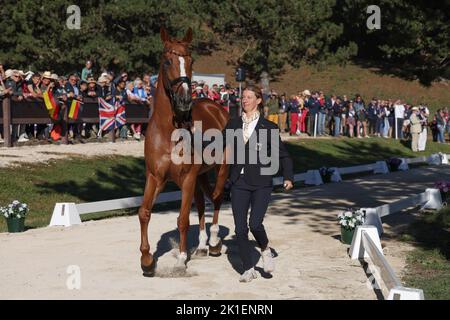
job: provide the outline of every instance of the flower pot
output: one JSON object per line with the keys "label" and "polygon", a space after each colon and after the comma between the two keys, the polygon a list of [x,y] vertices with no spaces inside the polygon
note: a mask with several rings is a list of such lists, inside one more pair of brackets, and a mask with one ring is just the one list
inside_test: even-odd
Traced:
{"label": "flower pot", "polygon": [[347,229],[341,226],[341,241],[342,243],[350,245],[352,241],[353,236],[355,229]]}
{"label": "flower pot", "polygon": [[23,232],[25,228],[24,229],[24,225],[25,217],[19,218],[11,217],[6,219],[7,220],[8,232],[13,233],[19,232]]}

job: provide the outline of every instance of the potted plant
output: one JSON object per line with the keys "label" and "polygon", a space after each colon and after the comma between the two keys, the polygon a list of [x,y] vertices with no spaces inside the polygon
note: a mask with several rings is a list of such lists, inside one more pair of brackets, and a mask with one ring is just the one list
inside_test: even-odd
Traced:
{"label": "potted plant", "polygon": [[353,237],[354,231],[356,227],[363,224],[365,219],[365,213],[358,209],[354,209],[350,208],[343,212],[338,215],[338,221],[341,227],[341,242],[345,244],[351,244],[352,239]]}
{"label": "potted plant", "polygon": [[402,162],[402,160],[398,158],[390,158],[390,159],[386,161],[389,169],[391,171],[398,171],[399,169],[399,167]]}
{"label": "potted plant", "polygon": [[442,201],[443,203],[447,203],[450,198],[450,181],[440,181],[435,183],[435,188],[440,190]]}
{"label": "potted plant", "polygon": [[331,181],[331,178],[334,173],[334,169],[329,168],[325,167],[321,167],[319,170],[319,172],[322,178],[323,182],[327,183]]}
{"label": "potted plant", "polygon": [[17,200],[14,200],[12,203],[5,207],[0,207],[0,212],[6,219],[8,228],[8,232],[24,232],[24,224],[25,218],[29,210],[29,209],[26,203],[21,203]]}

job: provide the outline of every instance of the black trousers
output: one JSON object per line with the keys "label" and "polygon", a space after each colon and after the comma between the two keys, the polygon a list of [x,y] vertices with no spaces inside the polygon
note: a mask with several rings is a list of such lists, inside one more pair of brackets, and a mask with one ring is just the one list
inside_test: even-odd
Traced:
{"label": "black trousers", "polygon": [[[268,244],[268,238],[263,223],[264,217],[269,203],[272,190],[272,186],[253,186],[246,183],[242,174],[237,181],[231,186],[231,196],[232,208],[235,225],[235,232],[241,259],[243,263],[244,271],[254,267],[251,257],[251,250],[248,236],[249,228],[255,238],[260,248],[265,249]],[[248,212],[250,205],[251,207],[249,223],[247,223]]]}

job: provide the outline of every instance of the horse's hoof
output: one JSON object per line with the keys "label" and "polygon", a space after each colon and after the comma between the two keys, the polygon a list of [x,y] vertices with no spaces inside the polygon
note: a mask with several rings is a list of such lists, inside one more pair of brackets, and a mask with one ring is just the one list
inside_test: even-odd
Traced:
{"label": "horse's hoof", "polygon": [[199,257],[203,257],[207,256],[208,251],[205,247],[204,249],[196,249],[195,254],[194,252],[195,256]]}
{"label": "horse's hoof", "polygon": [[176,263],[173,269],[173,272],[176,274],[184,274],[186,272],[187,268],[186,264],[182,263]]}
{"label": "horse's hoof", "polygon": [[154,261],[149,266],[145,266],[141,264],[141,268],[143,272],[143,276],[146,277],[153,277],[155,276],[156,264]]}
{"label": "horse's hoof", "polygon": [[216,246],[213,246],[209,245],[209,255],[215,257],[219,257],[221,254],[222,245],[222,241],[220,239],[218,243]]}

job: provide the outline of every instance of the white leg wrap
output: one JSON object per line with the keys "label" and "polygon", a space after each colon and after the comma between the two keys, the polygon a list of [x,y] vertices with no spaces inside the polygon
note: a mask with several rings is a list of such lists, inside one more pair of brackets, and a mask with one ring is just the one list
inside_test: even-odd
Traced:
{"label": "white leg wrap", "polygon": [[186,252],[181,252],[179,255],[175,266],[178,267],[186,267],[186,264],[187,256]]}
{"label": "white leg wrap", "polygon": [[199,249],[203,249],[207,248],[207,244],[208,238],[206,231],[207,230],[200,230],[199,239],[199,243],[198,247]]}
{"label": "white leg wrap", "polygon": [[219,243],[220,239],[218,236],[219,230],[219,225],[217,224],[215,224],[210,227],[210,234],[209,245],[213,247],[214,247]]}

